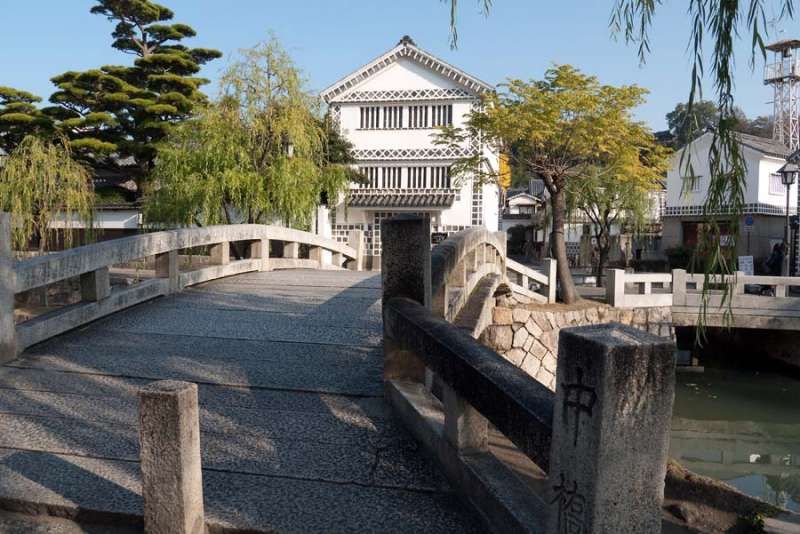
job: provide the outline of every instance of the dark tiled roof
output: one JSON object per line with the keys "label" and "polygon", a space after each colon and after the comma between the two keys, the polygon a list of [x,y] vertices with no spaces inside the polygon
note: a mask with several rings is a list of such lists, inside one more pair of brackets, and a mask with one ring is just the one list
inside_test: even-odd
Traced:
{"label": "dark tiled roof", "polygon": [[780,142],[773,139],[742,133],[737,133],[736,135],[741,144],[750,148],[768,155],[784,158],[788,157],[791,153],[790,149]]}
{"label": "dark tiled roof", "polygon": [[364,208],[367,207],[373,208],[388,207],[411,208],[422,208],[426,207],[437,208],[449,208],[455,200],[456,192],[405,193],[374,193],[352,192],[348,202],[348,206]]}

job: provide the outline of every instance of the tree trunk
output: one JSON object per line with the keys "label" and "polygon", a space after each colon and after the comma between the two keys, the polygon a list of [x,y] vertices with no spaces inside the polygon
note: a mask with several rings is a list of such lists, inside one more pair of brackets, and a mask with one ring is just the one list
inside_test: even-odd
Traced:
{"label": "tree trunk", "polygon": [[598,262],[596,278],[596,287],[604,287],[602,276],[605,269],[605,266],[608,260],[609,248],[608,242],[604,245],[600,245],[598,253]]}
{"label": "tree trunk", "polygon": [[553,253],[557,262],[557,275],[561,290],[561,298],[564,303],[569,304],[576,302],[578,298],[577,292],[572,277],[567,256],[564,229],[566,214],[566,197],[562,189],[551,193],[552,213],[552,222],[551,245]]}
{"label": "tree trunk", "polygon": [[595,236],[597,242],[598,252],[598,261],[595,269],[596,281],[596,287],[604,287],[602,279],[606,264],[607,264],[610,250],[610,228],[601,227]]}

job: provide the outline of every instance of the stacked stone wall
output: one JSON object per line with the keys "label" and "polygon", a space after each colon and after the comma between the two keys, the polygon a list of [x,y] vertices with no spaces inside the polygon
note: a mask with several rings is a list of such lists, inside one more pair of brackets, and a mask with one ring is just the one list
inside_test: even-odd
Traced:
{"label": "stacked stone wall", "polygon": [[583,304],[571,307],[558,305],[550,306],[525,304],[506,296],[496,298],[496,305],[493,311],[492,324],[486,328],[479,340],[551,389],[555,391],[555,376],[558,357],[558,343],[559,333],[562,328],[618,322],[664,337],[675,339],[670,307],[627,309],[614,308],[603,304]]}

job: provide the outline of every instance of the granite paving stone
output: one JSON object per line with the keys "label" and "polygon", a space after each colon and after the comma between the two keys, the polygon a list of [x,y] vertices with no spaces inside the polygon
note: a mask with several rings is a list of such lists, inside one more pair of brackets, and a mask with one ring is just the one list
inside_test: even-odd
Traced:
{"label": "granite paving stone", "polygon": [[441,473],[382,401],[381,276],[347,271],[288,270],[245,274],[196,286],[176,295],[147,302],[31,348],[18,359],[0,367],[0,503],[15,503],[31,513],[103,518],[141,529],[141,504],[138,456],[137,389],[154,380],[174,379],[198,382],[205,507],[208,522],[216,527],[287,532],[481,532],[484,524],[450,489]]}

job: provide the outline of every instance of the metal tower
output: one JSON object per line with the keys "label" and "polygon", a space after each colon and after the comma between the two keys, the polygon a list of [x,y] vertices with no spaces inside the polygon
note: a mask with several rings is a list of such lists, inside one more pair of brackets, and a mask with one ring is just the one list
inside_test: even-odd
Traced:
{"label": "metal tower", "polygon": [[789,39],[776,42],[765,47],[773,53],[773,62],[766,64],[764,74],[764,84],[774,86],[774,122],[773,139],[778,140],[794,152],[800,147],[800,115],[798,111],[799,102],[798,95],[800,87],[800,58],[796,51],[800,46],[800,40]]}

